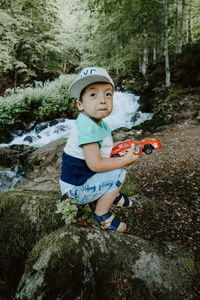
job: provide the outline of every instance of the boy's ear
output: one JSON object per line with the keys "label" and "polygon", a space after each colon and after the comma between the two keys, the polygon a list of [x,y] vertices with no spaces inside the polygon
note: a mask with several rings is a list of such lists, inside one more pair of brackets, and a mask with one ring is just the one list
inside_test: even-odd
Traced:
{"label": "boy's ear", "polygon": [[83,110],[82,102],[79,100],[77,100],[76,105],[77,103],[78,110],[81,111]]}

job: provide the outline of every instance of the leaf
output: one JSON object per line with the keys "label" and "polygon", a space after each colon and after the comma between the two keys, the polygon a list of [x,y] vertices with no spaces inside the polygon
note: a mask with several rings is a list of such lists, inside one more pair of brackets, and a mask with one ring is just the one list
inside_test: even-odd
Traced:
{"label": "leaf", "polygon": [[61,219],[64,220],[65,220],[66,225],[76,221],[76,216],[78,211],[77,202],[75,199],[69,199],[62,201],[63,202],[57,204],[57,208],[56,212],[59,213],[63,214],[62,215]]}

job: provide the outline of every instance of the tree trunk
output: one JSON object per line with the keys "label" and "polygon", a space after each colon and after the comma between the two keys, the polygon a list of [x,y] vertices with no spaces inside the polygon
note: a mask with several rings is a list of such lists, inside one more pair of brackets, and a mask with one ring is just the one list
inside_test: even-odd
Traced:
{"label": "tree trunk", "polygon": [[157,39],[156,34],[154,38],[153,52],[153,62],[156,62],[157,56]]}
{"label": "tree trunk", "polygon": [[63,65],[63,73],[67,72],[66,71],[66,62],[64,62]]}
{"label": "tree trunk", "polygon": [[185,8],[185,4],[186,0],[182,0],[182,14],[180,24],[180,32],[179,36],[180,34],[179,45],[179,52],[178,52],[179,54],[182,53],[182,49],[183,37],[183,28],[184,20]]}
{"label": "tree trunk", "polygon": [[138,62],[139,72],[142,73],[142,60],[140,52],[139,51],[138,58]]}
{"label": "tree trunk", "polygon": [[147,34],[148,33],[144,32],[143,37],[143,56],[142,69],[142,73],[145,78],[146,75],[146,71],[148,60],[148,56],[147,41]]}
{"label": "tree trunk", "polygon": [[157,55],[156,46],[154,44],[153,53],[153,62],[156,62]]}
{"label": "tree trunk", "polygon": [[179,48],[178,33],[178,4],[179,6],[178,0],[176,0],[176,16],[175,31],[175,53],[178,54],[179,52]]}
{"label": "tree trunk", "polygon": [[16,92],[17,84],[17,73],[18,73],[16,68],[14,66],[14,92]]}
{"label": "tree trunk", "polygon": [[164,3],[164,16],[165,32],[165,47],[164,45],[165,51],[165,66],[166,82],[166,86],[167,88],[170,87],[170,70],[169,63],[168,46],[168,0],[165,0]]}
{"label": "tree trunk", "polygon": [[188,1],[188,6],[187,21],[187,43],[191,43],[192,41],[192,18],[191,14],[192,0]]}

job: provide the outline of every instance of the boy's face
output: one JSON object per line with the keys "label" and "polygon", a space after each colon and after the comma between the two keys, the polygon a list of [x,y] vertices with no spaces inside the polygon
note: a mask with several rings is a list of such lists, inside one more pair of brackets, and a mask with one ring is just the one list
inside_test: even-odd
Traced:
{"label": "boy's face", "polygon": [[94,83],[86,87],[85,91],[82,96],[82,101],[77,101],[77,105],[79,110],[83,113],[89,117],[98,124],[100,125],[101,119],[105,118],[107,116],[111,113],[113,106],[113,93],[114,93],[112,85],[108,83]]}

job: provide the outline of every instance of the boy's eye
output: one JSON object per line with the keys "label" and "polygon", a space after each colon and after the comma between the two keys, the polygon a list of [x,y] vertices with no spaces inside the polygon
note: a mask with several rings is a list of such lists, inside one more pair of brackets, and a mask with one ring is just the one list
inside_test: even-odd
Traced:
{"label": "boy's eye", "polygon": [[91,93],[90,95],[91,97],[95,97],[96,95],[96,93]]}
{"label": "boy's eye", "polygon": [[107,97],[111,97],[112,95],[112,93],[111,92],[107,92],[106,95]]}

